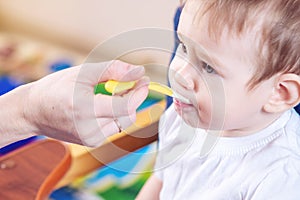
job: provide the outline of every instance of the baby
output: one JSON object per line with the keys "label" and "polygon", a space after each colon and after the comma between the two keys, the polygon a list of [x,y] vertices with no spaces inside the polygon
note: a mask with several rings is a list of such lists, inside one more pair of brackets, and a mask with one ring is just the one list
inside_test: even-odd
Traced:
{"label": "baby", "polygon": [[292,107],[300,103],[300,0],[188,0],[183,9],[178,28],[178,36],[181,41],[170,67],[170,82],[174,91],[189,99],[191,103],[183,103],[176,99],[167,111],[160,121],[159,139],[159,153],[157,158],[155,172],[149,179],[136,199],[201,199],[206,200],[233,199],[250,200],[285,199],[300,199],[300,117]]}

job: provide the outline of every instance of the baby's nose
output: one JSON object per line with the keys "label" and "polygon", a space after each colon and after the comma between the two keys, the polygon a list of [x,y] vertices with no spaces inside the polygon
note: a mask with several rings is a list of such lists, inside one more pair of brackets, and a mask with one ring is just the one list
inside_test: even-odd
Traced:
{"label": "baby's nose", "polygon": [[194,84],[191,74],[191,70],[189,69],[188,65],[187,65],[183,67],[175,73],[175,78],[174,76],[175,81],[183,87],[189,90],[193,90],[195,85]]}

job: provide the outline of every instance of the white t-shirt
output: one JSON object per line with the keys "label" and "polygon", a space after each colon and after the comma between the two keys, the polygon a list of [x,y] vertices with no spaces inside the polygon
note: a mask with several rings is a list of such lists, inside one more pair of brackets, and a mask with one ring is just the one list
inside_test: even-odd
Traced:
{"label": "white t-shirt", "polygon": [[227,137],[211,137],[204,131],[200,129],[194,129],[185,124],[175,111],[172,105],[166,112],[160,121],[159,144],[159,153],[157,158],[155,175],[163,181],[163,187],[160,194],[160,198],[170,200],[178,199],[217,200],[300,200],[300,116],[293,110],[285,112],[281,117],[268,127],[257,133],[248,136],[231,138]]}

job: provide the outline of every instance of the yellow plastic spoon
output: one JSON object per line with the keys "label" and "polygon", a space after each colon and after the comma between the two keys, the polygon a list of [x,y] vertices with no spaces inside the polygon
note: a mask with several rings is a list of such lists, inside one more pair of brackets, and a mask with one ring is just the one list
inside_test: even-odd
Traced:
{"label": "yellow plastic spoon", "polygon": [[[114,80],[110,80],[105,83],[105,90],[113,94],[116,94],[130,89],[134,87],[136,83],[135,81],[125,82],[119,82]],[[149,85],[149,90],[155,91],[160,93],[166,95],[176,98],[185,103],[190,103],[190,101],[184,97],[172,91],[172,89],[165,85],[155,82],[150,82]]]}

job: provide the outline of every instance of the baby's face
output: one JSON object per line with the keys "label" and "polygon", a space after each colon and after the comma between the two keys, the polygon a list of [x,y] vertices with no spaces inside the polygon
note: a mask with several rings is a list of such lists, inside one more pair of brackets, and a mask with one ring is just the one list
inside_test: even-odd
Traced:
{"label": "baby's face", "polygon": [[176,110],[189,125],[206,129],[223,130],[223,135],[232,136],[246,135],[258,130],[265,126],[266,120],[263,120],[267,114],[263,112],[263,106],[271,94],[274,82],[274,79],[265,81],[249,92],[247,84],[255,71],[254,61],[255,57],[254,45],[255,41],[254,34],[248,33],[239,37],[226,34],[226,30],[217,43],[207,35],[207,19],[203,18],[196,22],[194,18],[197,8],[189,5],[188,9],[184,8],[180,20],[178,31],[179,36],[182,43],[178,47],[176,55],[170,66],[170,80],[171,86],[176,92],[191,100],[190,104],[183,103],[175,99],[174,104]]}

